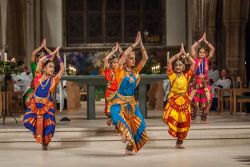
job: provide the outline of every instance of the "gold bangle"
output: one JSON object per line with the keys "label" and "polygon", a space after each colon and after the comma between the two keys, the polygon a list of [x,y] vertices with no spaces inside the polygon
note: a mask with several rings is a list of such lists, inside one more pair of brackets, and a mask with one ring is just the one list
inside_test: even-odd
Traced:
{"label": "gold bangle", "polygon": [[145,48],[141,48],[141,52],[146,52],[146,49]]}
{"label": "gold bangle", "polygon": [[132,50],[134,50],[136,46],[131,45],[130,48],[131,46]]}

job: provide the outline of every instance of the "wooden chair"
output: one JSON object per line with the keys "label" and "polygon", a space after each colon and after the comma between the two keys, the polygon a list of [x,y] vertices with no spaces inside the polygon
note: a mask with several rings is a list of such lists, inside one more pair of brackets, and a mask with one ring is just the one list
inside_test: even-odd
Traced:
{"label": "wooden chair", "polygon": [[[232,88],[228,89],[226,89],[216,88],[216,90],[218,97],[218,106],[217,110],[221,112],[224,112],[224,103],[230,102],[229,103],[229,109],[230,113],[232,113],[233,99],[233,90]],[[223,94],[228,93],[229,95],[230,96],[226,96]]]}
{"label": "wooden chair", "polygon": [[8,91],[7,94],[7,105],[8,103],[7,109],[11,111],[13,113],[17,113],[19,114],[24,112],[23,103],[23,97],[21,92]]}
{"label": "wooden chair", "polygon": [[246,95],[246,93],[250,93],[250,88],[237,88],[233,89],[233,103],[234,109],[232,114],[236,113],[237,105],[237,103],[240,103],[240,112],[242,112],[242,107],[243,109],[242,103],[250,103],[250,95]]}

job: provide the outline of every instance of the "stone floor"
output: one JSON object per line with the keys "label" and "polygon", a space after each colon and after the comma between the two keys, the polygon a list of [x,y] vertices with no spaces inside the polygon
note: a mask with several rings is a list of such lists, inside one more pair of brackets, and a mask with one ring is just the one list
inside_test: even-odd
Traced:
{"label": "stone floor", "polygon": [[[124,151],[125,145],[120,141],[120,137],[113,135],[113,128],[106,126],[102,111],[103,107],[102,103],[96,103],[97,113],[97,120],[86,120],[86,106],[85,102],[80,109],[72,111],[64,111],[61,113],[57,113],[57,124],[56,132],[50,147],[50,151],[42,151],[40,145],[35,143],[30,132],[27,131],[20,123],[20,117],[17,125],[12,118],[7,118],[5,126],[0,125],[0,167],[14,167],[18,166],[23,167],[78,167],[87,166],[96,167],[115,166],[123,167],[127,166],[160,167],[164,166],[171,167],[194,167],[198,166],[207,167],[216,167],[223,166],[229,167],[250,166],[250,114],[242,113],[238,113],[233,116],[226,112],[222,114],[211,112],[208,125],[200,125],[198,119],[192,123],[190,132],[185,143],[186,149],[182,150],[178,150],[174,149],[175,141],[167,132],[167,126],[162,122],[161,118],[162,110],[149,110],[149,117],[146,121],[148,126],[147,131],[150,140],[138,154],[133,156],[125,156]],[[61,118],[66,116],[72,120],[69,122],[60,121]]]}

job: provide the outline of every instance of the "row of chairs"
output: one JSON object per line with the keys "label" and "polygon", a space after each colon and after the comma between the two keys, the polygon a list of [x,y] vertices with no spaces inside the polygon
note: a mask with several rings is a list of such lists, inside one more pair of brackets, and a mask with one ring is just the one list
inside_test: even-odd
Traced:
{"label": "row of chairs", "polygon": [[[231,114],[235,114],[237,109],[237,105],[239,104],[240,108],[240,112],[242,112],[244,107],[243,103],[250,103],[250,88],[242,88],[242,84],[239,80],[239,88],[222,89],[218,88],[216,90],[218,97],[218,106],[217,110],[221,112],[224,112],[224,105],[225,103],[229,103],[229,110]],[[225,96],[225,94],[226,92],[228,96]]]}
{"label": "row of chairs", "polygon": [[[6,109],[11,112],[14,113],[22,113],[23,111],[23,101],[22,94],[20,92],[8,91],[6,93],[4,92],[0,92],[0,113],[3,113],[4,109]],[[5,96],[6,94],[6,98]]]}

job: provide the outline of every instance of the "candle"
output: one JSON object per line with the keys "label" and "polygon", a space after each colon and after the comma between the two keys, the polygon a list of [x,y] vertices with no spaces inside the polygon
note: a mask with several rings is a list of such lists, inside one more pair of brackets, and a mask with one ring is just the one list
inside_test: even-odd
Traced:
{"label": "candle", "polygon": [[7,53],[5,51],[4,56],[4,61],[7,61]]}
{"label": "candle", "polygon": [[167,62],[169,59],[169,50],[167,53]]}
{"label": "candle", "polygon": [[64,54],[64,59],[63,57],[64,61],[64,66],[66,70],[66,54]]}

